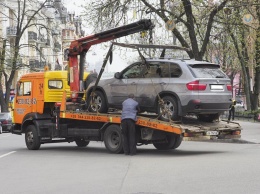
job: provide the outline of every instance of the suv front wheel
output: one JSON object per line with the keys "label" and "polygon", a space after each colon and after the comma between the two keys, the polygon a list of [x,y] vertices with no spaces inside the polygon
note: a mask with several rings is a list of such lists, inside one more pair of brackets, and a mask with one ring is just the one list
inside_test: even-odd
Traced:
{"label": "suv front wheel", "polygon": [[[101,91],[95,91],[94,97],[89,97],[88,104],[90,113],[91,112],[96,112],[103,113],[107,113],[108,109],[106,102],[106,99],[104,95]],[[90,101],[94,100],[93,101],[93,102]]]}
{"label": "suv front wheel", "polygon": [[165,96],[160,99],[162,99],[162,103],[159,103],[158,106],[158,114],[160,115],[159,118],[164,121],[169,121],[169,118],[171,118],[171,120],[175,121],[179,119],[178,113],[178,109],[177,102],[175,98],[171,96]]}

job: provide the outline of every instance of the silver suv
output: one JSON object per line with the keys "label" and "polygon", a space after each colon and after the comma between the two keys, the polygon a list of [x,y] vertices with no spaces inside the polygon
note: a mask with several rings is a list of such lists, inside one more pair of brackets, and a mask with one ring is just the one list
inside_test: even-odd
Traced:
{"label": "silver suv", "polygon": [[[180,116],[184,116],[191,113],[197,115],[200,120],[211,121],[219,117],[219,115],[228,110],[231,103],[231,85],[230,80],[226,74],[221,70],[219,65],[203,61],[189,60],[165,59],[148,59],[144,62],[142,61],[134,63],[120,72],[115,73],[114,78],[101,80],[98,85],[93,98],[94,104],[88,101],[89,111],[107,112],[109,108],[114,108],[121,109],[122,103],[131,92],[135,95],[135,99],[139,102],[140,107],[142,111],[157,113],[162,120],[169,120],[169,116],[173,120],[178,120]],[[90,95],[94,85],[92,82],[87,90],[87,95]]]}

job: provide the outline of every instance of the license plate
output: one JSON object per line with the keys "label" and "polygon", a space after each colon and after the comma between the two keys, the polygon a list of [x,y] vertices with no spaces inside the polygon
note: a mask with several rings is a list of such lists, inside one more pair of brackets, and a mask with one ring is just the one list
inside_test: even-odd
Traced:
{"label": "license plate", "polygon": [[207,131],[206,134],[207,135],[211,136],[212,135],[218,135],[219,132],[217,131]]}
{"label": "license plate", "polygon": [[210,85],[211,90],[223,90],[223,85]]}

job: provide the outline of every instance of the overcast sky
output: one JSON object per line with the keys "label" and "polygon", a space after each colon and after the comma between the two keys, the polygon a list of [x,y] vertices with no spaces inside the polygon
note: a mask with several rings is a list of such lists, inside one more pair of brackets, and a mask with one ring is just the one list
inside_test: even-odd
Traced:
{"label": "overcast sky", "polygon": [[[103,63],[104,58],[108,50],[108,48],[106,49],[102,48],[101,50],[99,45],[96,45],[92,46],[90,51],[87,54],[86,58],[87,66],[89,67],[88,70],[90,71],[95,69],[97,71],[99,70]],[[108,63],[106,68],[105,69],[106,72],[117,72],[123,70],[128,64],[127,65],[127,60],[123,60],[121,55],[120,57],[120,53],[114,52],[113,56],[113,60],[112,65]],[[69,11],[75,11],[75,16],[80,15],[81,15],[84,9],[81,7],[89,1],[87,0],[62,0],[65,6],[68,10]],[[90,35],[93,33],[90,27],[88,25],[87,29],[86,27],[84,28],[86,36]],[[135,58],[138,54],[134,52],[128,52],[127,56],[129,57],[127,58]],[[83,24],[84,27],[87,24]],[[110,46],[110,43],[106,45]]]}

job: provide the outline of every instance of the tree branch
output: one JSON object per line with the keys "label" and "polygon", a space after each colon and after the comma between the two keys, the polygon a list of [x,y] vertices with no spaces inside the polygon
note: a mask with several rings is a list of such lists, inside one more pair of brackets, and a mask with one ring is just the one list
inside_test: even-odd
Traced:
{"label": "tree branch", "polygon": [[224,1],[218,6],[214,9],[213,10],[210,14],[210,16],[207,24],[207,28],[204,38],[200,52],[200,56],[203,56],[205,53],[209,40],[210,34],[212,27],[214,21],[213,20],[215,16],[219,11],[223,9],[229,0],[226,0]]}

